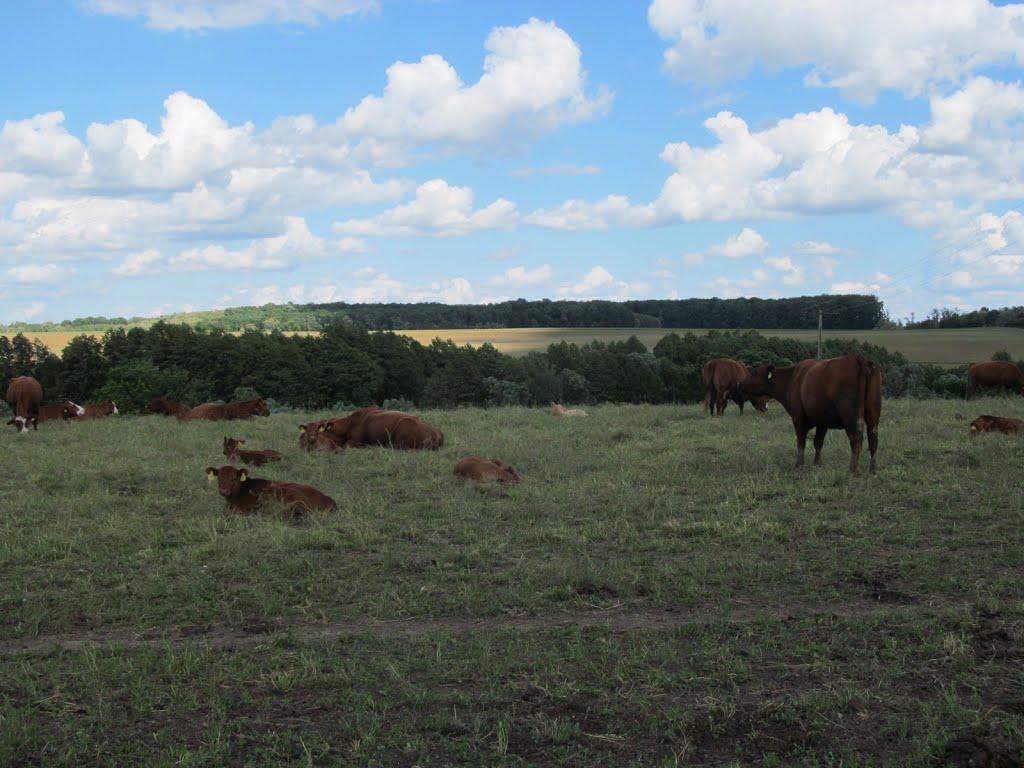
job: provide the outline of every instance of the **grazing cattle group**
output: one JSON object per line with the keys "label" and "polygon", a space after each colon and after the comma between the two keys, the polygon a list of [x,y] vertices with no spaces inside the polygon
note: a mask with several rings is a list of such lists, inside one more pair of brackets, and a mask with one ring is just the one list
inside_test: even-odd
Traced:
{"label": "grazing cattle group", "polygon": [[740,386],[750,373],[747,368],[741,361],[725,358],[709,360],[702,369],[702,379],[705,391],[704,410],[709,411],[711,415],[722,415],[730,399],[736,403],[742,415],[745,402],[751,402],[755,409],[762,412],[767,410],[768,397],[761,395],[747,395]]}
{"label": "grazing cattle group", "polygon": [[[751,369],[736,359],[716,358],[703,365],[704,410],[721,417],[730,399],[738,405],[741,415],[746,401],[762,412],[771,398],[777,400],[790,416],[797,439],[796,467],[804,465],[807,434],[814,429],[815,466],[820,464],[824,439],[829,428],[845,430],[851,449],[849,472],[856,473],[866,432],[870,457],[869,472],[875,473],[882,384],[880,366],[859,353],[823,360],[805,360],[791,366],[761,365]],[[438,450],[446,444],[443,430],[413,414],[371,406],[360,408],[347,415],[299,425],[299,447],[307,451],[333,451],[374,446],[400,450]],[[277,504],[292,518],[313,511],[334,511],[337,502],[315,488],[303,484],[253,477],[246,470],[227,465],[205,469],[210,479],[216,479],[230,514],[250,514],[269,504]],[[84,421],[119,414],[113,401],[80,406],[71,401],[42,406],[43,392],[38,380],[24,375],[11,380],[5,397],[13,415],[8,422],[21,434],[47,420]],[[183,422],[236,420],[269,415],[269,407],[262,398],[228,403],[207,403],[194,407],[166,397],[149,400],[147,411],[174,417]],[[468,456],[455,463],[453,475],[472,482],[518,483],[524,478],[513,466],[499,459]],[[1024,392],[1024,375],[1011,363],[996,361],[970,365],[967,398],[972,397],[979,385]],[[226,457],[256,466],[282,461],[286,455],[273,449],[243,449],[246,440],[224,436],[223,452]],[[1024,435],[1024,420],[983,414],[970,423],[970,433],[995,432]],[[585,411],[551,402],[551,417],[587,417]]]}

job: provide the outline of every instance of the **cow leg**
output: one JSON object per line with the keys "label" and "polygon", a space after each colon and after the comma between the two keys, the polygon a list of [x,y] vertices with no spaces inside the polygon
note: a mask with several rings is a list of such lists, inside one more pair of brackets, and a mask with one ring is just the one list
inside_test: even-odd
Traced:
{"label": "cow leg", "polygon": [[797,458],[795,466],[798,468],[804,466],[806,439],[809,430],[801,425],[794,424],[797,440]]}
{"label": "cow leg", "polygon": [[725,410],[726,404],[726,400],[724,392],[716,391],[715,398],[715,411],[716,415],[721,416]]}
{"label": "cow leg", "polygon": [[702,410],[707,411],[714,417],[714,391],[713,387],[706,387],[705,397]]}
{"label": "cow leg", "polygon": [[822,426],[818,426],[815,431],[813,442],[815,450],[815,455],[813,463],[816,467],[821,465],[821,453],[827,431],[827,427]]}
{"label": "cow leg", "polygon": [[878,444],[878,439],[877,424],[873,426],[868,426],[867,435],[870,458],[869,473],[874,474],[876,469],[876,455]]}
{"label": "cow leg", "polygon": [[[857,423],[851,428],[846,429],[849,440],[851,449],[851,456],[849,468],[849,473],[856,473],[860,454],[862,448],[864,435],[864,422],[858,419]],[[872,453],[872,469],[873,467],[873,451]]]}

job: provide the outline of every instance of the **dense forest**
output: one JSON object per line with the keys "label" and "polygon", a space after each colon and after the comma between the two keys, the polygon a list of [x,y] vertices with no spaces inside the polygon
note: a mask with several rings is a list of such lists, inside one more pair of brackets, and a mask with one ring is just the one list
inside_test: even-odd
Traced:
{"label": "dense forest", "polygon": [[[315,336],[287,336],[280,332],[247,331],[239,335],[161,322],[148,329],[112,329],[102,336],[76,335],[59,356],[23,335],[0,336],[0,382],[17,375],[32,375],[42,383],[46,404],[70,399],[81,404],[112,398],[123,413],[142,412],[149,398],[165,395],[192,404],[264,396],[274,409],[333,409],[340,413],[353,407],[374,404],[400,408],[521,405],[544,405],[553,400],[569,403],[613,402],[628,403],[697,402],[703,398],[700,372],[705,361],[717,357],[736,357],[751,365],[768,362],[784,365],[815,356],[815,344],[763,335],[755,331],[711,331],[706,334],[667,334],[650,350],[634,336],[624,342],[575,344],[561,342],[521,357],[507,355],[486,344],[479,348],[436,339],[427,346],[395,332],[372,332],[339,322]],[[853,340],[826,340],[824,357],[860,351],[882,365],[886,397],[963,397],[966,383],[966,366],[951,369],[908,361],[903,355]]]}
{"label": "dense forest", "polygon": [[[517,300],[491,304],[455,305],[436,303],[390,304],[271,304],[169,316],[163,321],[186,324],[204,330],[232,332],[247,331],[318,331],[338,323],[371,330],[519,328],[632,328],[651,327],[704,329],[715,328],[804,329],[817,327],[819,309],[826,329],[872,329],[886,322],[883,303],[871,295],[823,295],[782,299],[749,298],[624,301],[585,301]],[[88,317],[56,323],[17,324],[0,328],[0,332],[10,334],[55,331],[100,331],[152,327],[156,319]]]}

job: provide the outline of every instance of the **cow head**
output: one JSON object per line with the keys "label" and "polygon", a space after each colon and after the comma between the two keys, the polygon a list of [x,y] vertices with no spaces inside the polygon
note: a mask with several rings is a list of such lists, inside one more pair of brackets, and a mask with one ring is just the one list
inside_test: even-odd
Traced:
{"label": "cow head", "polygon": [[239,446],[243,445],[246,441],[243,439],[237,439],[225,436],[223,442],[223,451],[226,456],[229,456],[235,453]]}
{"label": "cow head", "polygon": [[230,465],[226,465],[218,468],[212,467],[206,467],[207,478],[212,481],[216,479],[218,483],[218,492],[227,499],[235,498],[245,490],[245,484],[249,479],[246,469],[238,469]]}
{"label": "cow head", "polygon": [[82,407],[71,401],[65,401],[61,410],[62,418],[67,419],[85,415],[85,409]]}
{"label": "cow head", "polygon": [[19,434],[27,434],[29,422],[32,424],[33,429],[37,429],[37,425],[38,421],[36,417],[25,417],[17,416],[12,418],[5,424],[13,425]]}
{"label": "cow head", "polygon": [[772,381],[776,366],[772,364],[765,364],[752,369],[748,375],[739,386],[739,390],[752,402],[755,396],[770,396],[773,389]]}
{"label": "cow head", "polygon": [[270,414],[269,408],[264,399],[260,398],[254,402],[252,410],[252,415],[269,416]]}
{"label": "cow head", "polygon": [[761,395],[755,395],[748,398],[748,400],[755,409],[760,412],[765,412],[768,408],[768,404],[771,399],[771,396]]}

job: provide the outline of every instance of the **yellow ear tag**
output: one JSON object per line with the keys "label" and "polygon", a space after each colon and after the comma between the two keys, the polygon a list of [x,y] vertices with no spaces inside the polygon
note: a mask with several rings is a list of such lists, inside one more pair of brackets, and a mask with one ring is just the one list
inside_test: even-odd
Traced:
{"label": "yellow ear tag", "polygon": [[977,427],[973,425],[972,424],[970,428],[972,431],[976,431],[977,429]]}
{"label": "yellow ear tag", "polygon": [[325,431],[326,427],[321,425],[318,429],[319,432],[321,432]]}
{"label": "yellow ear tag", "polygon": [[208,475],[208,480],[212,481],[215,477],[215,475],[213,472],[209,472]]}
{"label": "yellow ear tag", "polygon": [[772,372],[768,372],[767,377],[770,380],[772,377]]}
{"label": "yellow ear tag", "polygon": [[240,480],[244,482],[245,481],[247,480],[247,473],[243,470],[240,474]]}

